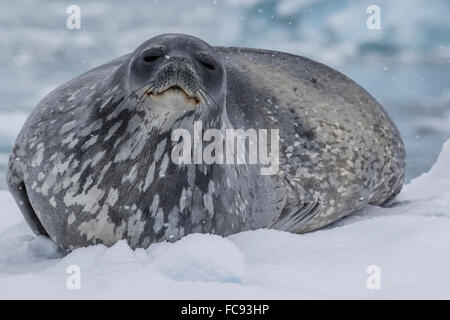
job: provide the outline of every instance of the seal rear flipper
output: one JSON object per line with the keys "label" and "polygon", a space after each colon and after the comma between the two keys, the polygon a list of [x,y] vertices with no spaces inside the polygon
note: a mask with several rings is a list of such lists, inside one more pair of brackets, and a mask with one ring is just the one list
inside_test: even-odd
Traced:
{"label": "seal rear flipper", "polygon": [[27,193],[25,185],[23,181],[16,183],[12,183],[9,180],[8,183],[9,189],[21,211],[23,215],[26,222],[35,235],[39,236],[40,235],[49,237],[45,229],[42,225],[37,216],[32,206]]}
{"label": "seal rear flipper", "polygon": [[303,228],[308,221],[320,212],[320,208],[321,208],[319,199],[312,202],[304,202],[296,204],[288,205],[283,209],[280,215],[271,228],[290,232],[301,233]]}

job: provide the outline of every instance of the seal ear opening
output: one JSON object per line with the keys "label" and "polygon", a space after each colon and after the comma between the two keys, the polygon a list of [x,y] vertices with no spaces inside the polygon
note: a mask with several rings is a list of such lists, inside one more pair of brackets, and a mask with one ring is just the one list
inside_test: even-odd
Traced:
{"label": "seal ear opening", "polygon": [[35,235],[40,235],[44,236],[49,237],[49,236],[36,214],[32,206],[27,193],[25,185],[22,180],[20,183],[14,186],[10,186],[10,190],[23,215],[25,220]]}

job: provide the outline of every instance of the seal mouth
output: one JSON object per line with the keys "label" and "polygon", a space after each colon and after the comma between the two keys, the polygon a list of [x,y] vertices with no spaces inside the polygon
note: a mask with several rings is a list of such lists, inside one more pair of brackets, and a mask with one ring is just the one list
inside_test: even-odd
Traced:
{"label": "seal mouth", "polygon": [[159,92],[149,91],[146,92],[147,95],[153,97],[164,96],[166,93],[171,91],[177,93],[182,93],[187,101],[195,104],[196,106],[200,104],[201,101],[198,97],[188,94],[183,88],[178,85],[173,85]]}

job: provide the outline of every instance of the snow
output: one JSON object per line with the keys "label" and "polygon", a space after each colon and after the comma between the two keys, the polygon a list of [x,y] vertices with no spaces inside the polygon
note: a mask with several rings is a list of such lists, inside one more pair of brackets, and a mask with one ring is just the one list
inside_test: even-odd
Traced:
{"label": "snow", "polygon": [[[100,245],[78,249],[64,256],[51,241],[41,237],[35,238],[26,225],[11,196],[5,191],[0,192],[0,298],[38,298],[79,299],[83,298],[104,299],[116,298],[177,299],[238,299],[359,298],[364,299],[423,298],[450,299],[450,141],[448,139],[435,165],[430,171],[413,180],[400,194],[392,208],[368,207],[322,230],[301,235],[264,229],[240,233],[224,238],[214,235],[192,234],[174,243],[157,243],[146,249],[131,250],[124,240],[110,248]],[[380,268],[380,288],[369,290],[366,283],[371,275],[366,272],[372,264]],[[74,265],[80,268],[80,289],[69,289],[66,284],[71,274],[67,273],[68,267]]]}

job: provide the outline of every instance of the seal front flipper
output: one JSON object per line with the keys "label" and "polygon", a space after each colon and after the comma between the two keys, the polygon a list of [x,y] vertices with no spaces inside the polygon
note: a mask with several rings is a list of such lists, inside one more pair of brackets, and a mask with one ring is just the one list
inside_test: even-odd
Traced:
{"label": "seal front flipper", "polygon": [[302,227],[312,218],[320,212],[321,207],[319,199],[311,202],[305,202],[289,205],[286,206],[282,211],[279,217],[271,227],[278,230],[293,232],[297,233],[301,233]]}
{"label": "seal front flipper", "polygon": [[23,215],[26,222],[35,235],[49,236],[39,220],[32,206],[28,196],[24,182],[17,176],[10,172],[9,171],[7,179],[7,183],[10,191],[13,197],[20,209]]}

